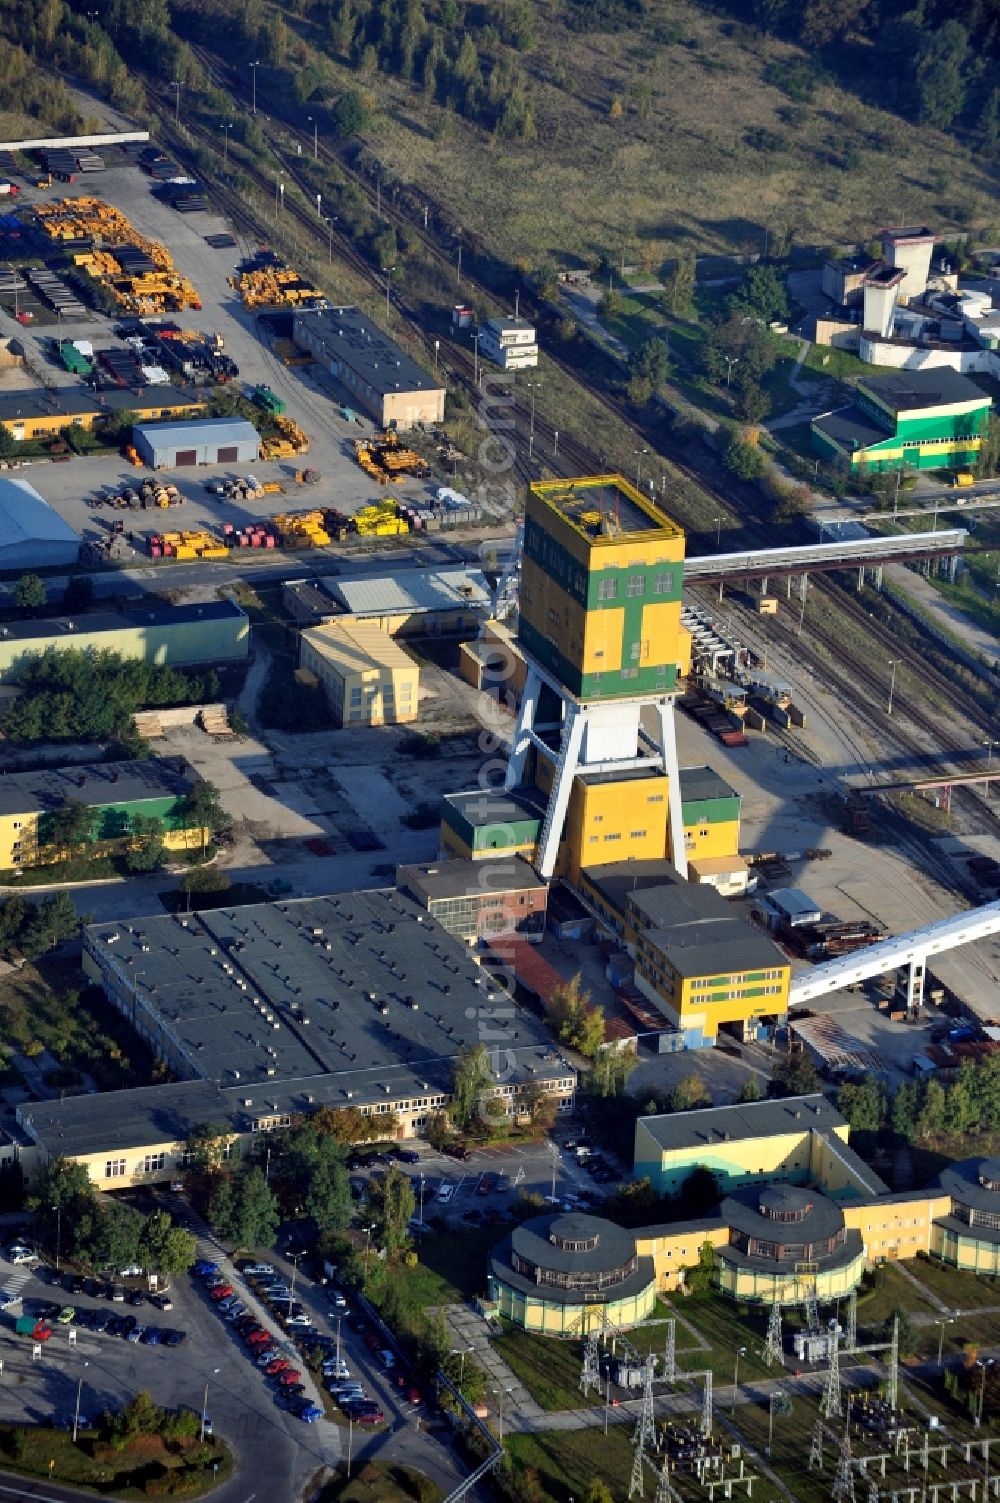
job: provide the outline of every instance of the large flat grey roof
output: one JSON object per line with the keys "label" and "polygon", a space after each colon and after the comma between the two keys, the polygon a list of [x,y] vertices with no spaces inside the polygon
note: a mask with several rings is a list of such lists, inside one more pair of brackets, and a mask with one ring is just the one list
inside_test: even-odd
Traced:
{"label": "large flat grey roof", "polygon": [[407,611],[420,612],[462,609],[486,609],[490,603],[490,593],[481,569],[469,567],[434,570],[409,569],[378,577],[341,578],[334,576],[321,579],[320,583],[346,611],[359,616],[388,614]]}
{"label": "large flat grey roof", "polygon": [[207,441],[219,444],[259,443],[259,434],[250,422],[243,419],[215,418],[191,418],[183,421],[173,422],[141,423],[133,425],[132,433],[140,435],[153,447],[177,447],[189,443],[195,446]]}
{"label": "large flat grey roof", "polygon": [[69,798],[93,807],[171,797],[182,798],[189,792],[193,779],[179,772],[176,765],[161,758],[141,761],[93,764],[61,768],[41,768],[0,773],[0,813],[14,815],[24,812],[45,812],[59,808]]}
{"label": "large flat grey roof", "polygon": [[[181,626],[201,621],[224,620],[244,617],[245,613],[235,601],[225,600],[173,604],[168,601],[126,608],[121,611],[100,611],[39,619],[7,622],[0,629],[0,639],[12,639],[30,642],[48,639],[64,639],[71,636],[121,631],[136,626],[144,627]],[[5,482],[0,478],[0,491]]]}
{"label": "large flat grey roof", "polygon": [[0,558],[5,548],[17,546],[26,542],[50,542],[78,544],[78,536],[49,505],[31,485],[25,481],[1,477],[0,482]]}
{"label": "large flat grey roof", "polygon": [[397,886],[404,891],[408,883],[425,892],[431,900],[454,897],[476,896],[504,892],[538,890],[547,886],[528,863],[520,856],[492,860],[450,859],[430,863],[397,866]]}
{"label": "large flat grey roof", "polygon": [[139,995],[142,1012],[192,1074],[252,1096],[283,1098],[309,1090],[338,1105],[399,1101],[426,1080],[437,1091],[449,1089],[455,1055],[480,1042],[482,1009],[490,1016],[490,1048],[498,1048],[507,1080],[545,1079],[572,1072],[538,1022],[520,1010],[470,958],[467,947],[447,933],[414,899],[392,890],[352,893],[89,926],[84,946],[121,992]]}
{"label": "large flat grey roof", "polygon": [[737,1141],[796,1132],[815,1131],[826,1133],[845,1125],[845,1119],[820,1092],[807,1095],[759,1102],[709,1108],[693,1111],[643,1117],[639,1119],[660,1147],[668,1151],[698,1149],[725,1141]]}
{"label": "large flat grey roof", "polygon": [[895,413],[957,403],[990,401],[987,393],[965,375],[951,369],[943,367],[922,370],[902,371],[861,378],[858,382],[859,390],[868,392]]}
{"label": "large flat grey roof", "polygon": [[353,369],[370,388],[386,396],[395,392],[441,390],[441,382],[431,377],[394,341],[357,307],[341,306],[325,309],[304,311],[295,315],[295,330],[305,324],[318,336],[329,356]]}

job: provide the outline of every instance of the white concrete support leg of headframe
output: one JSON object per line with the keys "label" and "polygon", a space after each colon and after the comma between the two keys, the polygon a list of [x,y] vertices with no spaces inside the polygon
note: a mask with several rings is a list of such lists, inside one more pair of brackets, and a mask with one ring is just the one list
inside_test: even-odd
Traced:
{"label": "white concrete support leg of headframe", "polygon": [[539,875],[547,882],[553,874],[575,775],[580,762],[580,754],[586,722],[586,712],[574,704],[567,704],[559,755],[555,766],[549,800],[538,843],[536,865]]}
{"label": "white concrete support leg of headframe", "polygon": [[531,743],[530,733],[533,729],[541,686],[541,679],[537,670],[529,665],[514,732],[512,737],[510,753],[503,790],[509,791],[520,785],[523,779],[527,753]]}
{"label": "white concrete support leg of headframe", "polygon": [[671,861],[680,879],[687,880],[687,860],[684,836],[683,812],[674,713],[674,702],[672,698],[658,702],[656,707],[659,721],[660,745],[664,769],[668,779],[668,806]]}
{"label": "white concrete support leg of headframe", "polygon": [[921,956],[910,963],[907,970],[907,978],[906,995],[907,1013],[911,1015],[920,1010],[923,1004],[924,994],[925,968],[925,958]]}

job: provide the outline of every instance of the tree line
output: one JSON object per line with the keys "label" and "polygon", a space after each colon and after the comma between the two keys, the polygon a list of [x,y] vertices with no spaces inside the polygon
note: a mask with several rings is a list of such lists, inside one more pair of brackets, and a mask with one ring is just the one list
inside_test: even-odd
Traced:
{"label": "tree line", "polygon": [[52,1253],[98,1271],[108,1268],[119,1270],[138,1264],[146,1270],[175,1275],[184,1272],[195,1258],[195,1239],[189,1231],[175,1225],[168,1213],[160,1211],[147,1217],[125,1202],[99,1195],[84,1164],[60,1156],[47,1164],[35,1178],[27,1200],[39,1238]]}
{"label": "tree line", "polygon": [[21,692],[5,711],[1,727],[4,738],[17,742],[97,740],[118,742],[126,755],[142,754],[146,746],[135,730],[131,719],[138,709],[202,703],[219,698],[219,679],[214,670],[197,673],[125,658],[110,649],[47,649],[42,653],[26,653],[17,664],[17,682]]}
{"label": "tree line", "polygon": [[837,1096],[837,1106],[856,1133],[870,1135],[891,1135],[896,1142],[909,1143],[955,1138],[973,1138],[1000,1129],[1000,1054],[992,1053],[976,1060],[964,1060],[947,1081],[932,1075],[900,1083],[893,1092],[872,1075],[859,1082],[844,1083]]}
{"label": "tree line", "polygon": [[[996,0],[883,0],[877,4],[862,0],[755,0],[751,6],[754,22],[762,30],[793,39],[817,57],[849,87],[867,89],[882,107],[890,108],[919,123],[945,129],[961,124],[971,129],[991,154],[1000,146],[1000,91],[994,78],[1000,50],[1000,6]],[[820,69],[798,69],[793,83],[795,98],[821,82]],[[729,1],[744,16],[748,6],[741,0]]]}

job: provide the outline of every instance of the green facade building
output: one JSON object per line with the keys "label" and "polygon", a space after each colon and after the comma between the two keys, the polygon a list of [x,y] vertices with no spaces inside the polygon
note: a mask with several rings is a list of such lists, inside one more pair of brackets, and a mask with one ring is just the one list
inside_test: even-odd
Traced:
{"label": "green facade building", "polygon": [[898,470],[907,467],[921,470],[943,468],[962,469],[975,465],[989,421],[993,399],[973,381],[949,368],[899,372],[864,378],[856,385],[853,404],[821,415],[811,421],[813,450],[854,474]]}

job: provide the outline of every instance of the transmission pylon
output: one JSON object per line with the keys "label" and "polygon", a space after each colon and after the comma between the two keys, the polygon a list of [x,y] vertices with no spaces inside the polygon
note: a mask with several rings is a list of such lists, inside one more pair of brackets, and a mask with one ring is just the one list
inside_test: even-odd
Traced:
{"label": "transmission pylon", "polygon": [[822,1420],[818,1420],[812,1433],[808,1465],[810,1470],[814,1468],[822,1469],[824,1461],[823,1449],[824,1429]]}
{"label": "transmission pylon", "polygon": [[704,1438],[710,1438],[712,1434],[713,1422],[713,1377],[711,1369],[707,1369],[704,1373],[704,1387],[701,1420],[701,1432]]}
{"label": "transmission pylon", "polygon": [[766,1338],[762,1357],[765,1365],[769,1366],[776,1362],[781,1363],[783,1359],[783,1352],[780,1303],[776,1297],[771,1306]]}
{"label": "transmission pylon", "polygon": [[836,1472],[831,1492],[831,1503],[856,1503],[852,1452],[850,1438],[849,1420],[845,1426],[844,1435],[839,1450]]}
{"label": "transmission pylon", "polygon": [[855,1352],[857,1347],[857,1289],[851,1291],[848,1301],[845,1346],[845,1351],[849,1353]]}
{"label": "transmission pylon", "polygon": [[599,1351],[596,1337],[592,1334],[588,1334],[584,1347],[583,1366],[579,1386],[581,1391],[586,1395],[593,1389],[600,1390],[601,1382],[599,1363]]}
{"label": "transmission pylon", "polygon": [[899,1347],[899,1322],[898,1315],[893,1317],[892,1337],[890,1351],[889,1372],[887,1392],[887,1397],[890,1408],[894,1410],[898,1407]]}
{"label": "transmission pylon", "polygon": [[652,1384],[654,1363],[651,1356],[646,1360],[643,1382],[641,1407],[632,1441],[640,1450],[655,1447],[655,1434],[654,1405]]}
{"label": "transmission pylon", "polygon": [[671,1503],[675,1495],[671,1487],[669,1477],[670,1461],[669,1454],[665,1453],[660,1471],[658,1475],[657,1487],[653,1503]]}
{"label": "transmission pylon", "polygon": [[672,1318],[666,1322],[666,1336],[664,1354],[664,1376],[667,1381],[674,1381],[676,1374],[676,1321]]}
{"label": "transmission pylon", "polygon": [[816,1281],[814,1277],[807,1285],[805,1297],[805,1313],[807,1329],[814,1330],[819,1329],[819,1317]]}
{"label": "transmission pylon", "polygon": [[868,1498],[867,1503],[879,1503],[880,1493],[878,1482],[874,1475],[869,1479],[868,1490]]}
{"label": "transmission pylon", "polygon": [[839,1364],[838,1333],[833,1330],[831,1344],[830,1363],[820,1404],[820,1414],[827,1419],[840,1417],[843,1412]]}
{"label": "transmission pylon", "polygon": [[635,1445],[628,1495],[630,1500],[636,1493],[641,1498],[643,1494],[644,1452],[643,1447],[641,1443]]}

